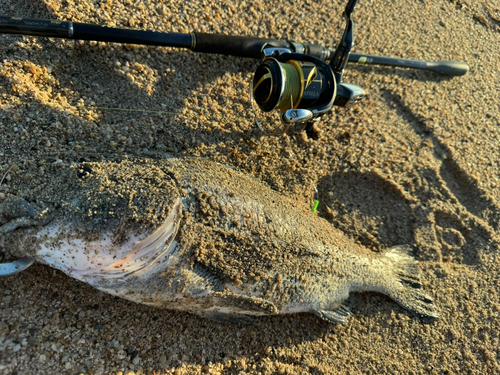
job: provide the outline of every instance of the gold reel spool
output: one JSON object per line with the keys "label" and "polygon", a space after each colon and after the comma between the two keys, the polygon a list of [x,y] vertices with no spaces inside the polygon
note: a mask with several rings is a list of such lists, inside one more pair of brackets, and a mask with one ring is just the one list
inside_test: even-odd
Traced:
{"label": "gold reel spool", "polygon": [[263,112],[265,117],[272,117],[265,120],[273,124],[280,123],[282,119],[270,116],[269,112],[277,109],[282,113],[286,112],[288,109],[297,108],[302,100],[305,89],[316,76],[316,68],[313,63],[308,71],[307,79],[305,78],[302,61],[291,60],[284,62],[280,62],[272,57],[265,59],[261,65],[257,68],[250,90],[251,105],[256,124],[261,131],[267,135],[277,135],[285,133],[289,129],[290,124],[286,125],[280,130],[276,130],[276,125],[272,126],[268,125],[262,126],[257,117],[254,104],[254,100]]}

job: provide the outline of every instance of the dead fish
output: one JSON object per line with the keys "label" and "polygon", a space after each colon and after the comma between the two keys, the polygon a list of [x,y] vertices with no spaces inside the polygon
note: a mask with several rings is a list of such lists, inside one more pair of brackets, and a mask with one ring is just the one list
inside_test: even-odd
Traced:
{"label": "dead fish", "polygon": [[424,292],[420,279],[418,265],[407,246],[399,246],[382,253],[375,253],[359,245],[299,201],[283,196],[262,183],[232,168],[197,157],[170,157],[162,160],[127,159],[120,162],[85,163],[59,174],[47,185],[27,197],[6,199],[0,206],[0,222],[4,250],[17,257],[27,256],[57,269],[100,290],[135,302],[163,308],[183,310],[214,320],[240,323],[257,316],[308,312],[332,322],[345,322],[350,313],[351,292],[376,291],[387,295],[404,308],[419,317],[439,318],[433,300]]}

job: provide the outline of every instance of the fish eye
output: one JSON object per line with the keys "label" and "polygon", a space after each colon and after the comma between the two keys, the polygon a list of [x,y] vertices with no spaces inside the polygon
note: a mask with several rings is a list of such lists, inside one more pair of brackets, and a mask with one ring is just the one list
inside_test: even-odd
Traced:
{"label": "fish eye", "polygon": [[91,168],[87,166],[82,166],[84,167],[80,167],[77,171],[77,177],[81,179],[82,178],[87,177],[92,173],[92,169]]}

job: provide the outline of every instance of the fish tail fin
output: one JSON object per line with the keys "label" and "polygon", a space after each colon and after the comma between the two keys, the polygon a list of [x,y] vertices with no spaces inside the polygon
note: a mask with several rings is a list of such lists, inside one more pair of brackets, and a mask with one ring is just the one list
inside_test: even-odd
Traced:
{"label": "fish tail fin", "polygon": [[385,273],[386,281],[383,292],[388,295],[401,306],[419,317],[434,319],[438,319],[439,315],[431,297],[424,292],[420,277],[420,272],[418,263],[411,254],[412,250],[410,246],[396,246],[380,256],[379,260],[383,260],[384,263],[391,263],[385,270],[391,270]]}

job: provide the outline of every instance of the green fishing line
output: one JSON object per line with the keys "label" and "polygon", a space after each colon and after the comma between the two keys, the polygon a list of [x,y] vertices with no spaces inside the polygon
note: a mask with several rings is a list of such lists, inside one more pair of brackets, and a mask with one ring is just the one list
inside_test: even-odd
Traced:
{"label": "green fishing line", "polygon": [[300,75],[298,71],[297,67],[292,64],[287,63],[280,64],[283,69],[285,77],[284,84],[284,89],[283,94],[281,100],[276,107],[278,109],[284,111],[292,108],[299,97],[301,93],[301,84]]}
{"label": "green fishing line", "polygon": [[317,200],[316,200],[312,208],[312,212],[316,212],[318,205],[319,205],[319,201]]}

